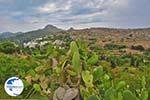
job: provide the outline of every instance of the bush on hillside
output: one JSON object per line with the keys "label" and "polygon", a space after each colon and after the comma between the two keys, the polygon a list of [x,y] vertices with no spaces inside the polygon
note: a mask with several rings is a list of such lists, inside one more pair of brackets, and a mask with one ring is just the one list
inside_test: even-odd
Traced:
{"label": "bush on hillside", "polygon": [[1,42],[0,45],[0,52],[6,53],[7,54],[11,54],[18,51],[18,48],[16,44],[12,42],[8,41],[3,41],[5,42]]}
{"label": "bush on hillside", "polygon": [[134,46],[135,45],[131,46],[131,49],[134,50],[144,51],[145,49],[142,45],[138,45]]}
{"label": "bush on hillside", "polygon": [[111,50],[116,49],[123,49],[127,47],[125,45],[121,45],[110,43],[111,44],[106,44],[104,47]]}

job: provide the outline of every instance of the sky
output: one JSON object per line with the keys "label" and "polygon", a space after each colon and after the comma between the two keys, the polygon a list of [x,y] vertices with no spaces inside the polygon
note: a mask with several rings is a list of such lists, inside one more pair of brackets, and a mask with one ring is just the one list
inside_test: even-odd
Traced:
{"label": "sky", "polygon": [[150,0],[0,0],[0,32],[7,32],[5,31],[14,32],[24,32],[39,29],[44,27],[48,24],[54,25],[60,28],[65,29],[72,27],[80,29],[80,28],[99,27],[121,28],[145,28],[150,27]]}

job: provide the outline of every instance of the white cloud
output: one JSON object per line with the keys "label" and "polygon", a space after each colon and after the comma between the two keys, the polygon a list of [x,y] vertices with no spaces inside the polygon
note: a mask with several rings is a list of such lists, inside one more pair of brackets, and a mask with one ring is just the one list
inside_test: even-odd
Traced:
{"label": "white cloud", "polygon": [[[19,8],[20,7],[15,7],[15,3],[18,6],[14,1],[13,5],[12,10],[9,11],[8,9],[11,9],[6,7],[6,10],[0,12],[0,19],[1,23],[0,24],[0,28],[1,30],[12,31],[19,31],[23,30],[24,31],[28,30],[37,29],[43,27],[47,24],[52,24],[58,26],[62,28],[75,27],[92,27],[97,26],[102,27],[100,26],[107,27],[125,27],[130,26],[128,27],[135,26],[142,26],[150,24],[150,22],[148,22],[150,15],[146,12],[149,7],[150,6],[146,6],[146,10],[144,5],[145,5],[148,0],[144,0],[144,1],[141,7],[141,3],[142,1],[138,0],[86,0],[45,0],[44,2],[37,5],[33,3],[28,3],[31,5],[25,11],[23,6],[20,10]],[[4,0],[0,0],[0,2],[5,2],[5,0]],[[1,19],[3,18],[1,17],[6,17],[6,18]],[[5,16],[9,16],[9,18],[8,18]],[[6,0],[7,1],[12,1],[10,0]],[[17,11],[13,11],[14,9]],[[39,0],[36,2],[41,1]],[[8,13],[10,14],[5,14]]]}
{"label": "white cloud", "polygon": [[35,9],[40,13],[51,13],[59,11],[64,11],[69,10],[71,6],[71,3],[72,2],[68,1],[64,3],[58,2],[49,2],[45,4],[44,5],[37,8]]}
{"label": "white cloud", "polygon": [[57,6],[53,3],[49,4],[47,4],[42,7],[37,8],[39,12],[43,13],[41,12],[45,13],[46,11],[46,13],[49,12],[54,12],[58,10],[59,9],[55,7]]}

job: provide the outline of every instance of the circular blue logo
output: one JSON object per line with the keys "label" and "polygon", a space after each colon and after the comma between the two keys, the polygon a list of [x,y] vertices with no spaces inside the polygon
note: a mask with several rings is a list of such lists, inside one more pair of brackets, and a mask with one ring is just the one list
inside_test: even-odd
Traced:
{"label": "circular blue logo", "polygon": [[7,94],[11,96],[18,96],[23,92],[24,86],[22,80],[17,77],[12,77],[8,79],[5,83],[4,87]]}

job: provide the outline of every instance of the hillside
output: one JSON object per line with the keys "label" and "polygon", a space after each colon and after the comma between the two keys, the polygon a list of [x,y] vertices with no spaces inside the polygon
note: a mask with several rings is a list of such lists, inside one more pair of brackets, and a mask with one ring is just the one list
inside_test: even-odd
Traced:
{"label": "hillside", "polygon": [[81,38],[87,40],[95,40],[96,43],[102,45],[104,45],[108,43],[111,43],[124,44],[128,46],[135,45],[142,45],[146,48],[150,48],[150,28],[136,29],[119,29],[103,28],[88,28],[90,29],[75,30],[67,32],[72,35],[75,38]]}
{"label": "hillside", "polygon": [[9,32],[2,32],[4,33],[0,33],[0,39],[4,39],[12,37],[15,37],[17,34]]}
{"label": "hillside", "polygon": [[2,32],[4,33],[0,33],[0,39],[5,39],[17,36],[17,35],[24,34],[21,32],[14,33],[10,32]]}
{"label": "hillside", "polygon": [[22,34],[17,34],[19,35],[11,36],[6,38],[2,38],[5,39],[12,40],[18,43],[22,43],[30,41],[35,39],[38,38],[44,37],[53,34],[68,34],[73,38],[75,39],[80,38],[86,40],[96,41],[95,42],[96,44],[104,46],[106,44],[110,43],[123,44],[129,46],[129,47],[133,45],[142,45],[146,48],[150,48],[150,28],[132,29],[124,29],[106,28],[96,28],[78,29],[70,28],[69,30],[65,30],[55,27],[57,26],[50,25],[46,25],[45,28],[37,30],[27,32]]}
{"label": "hillside", "polygon": [[[31,99],[52,100],[113,100],[111,99],[113,96],[114,100],[130,100],[127,98],[131,98],[131,100],[150,100],[150,66],[150,44],[149,46],[150,39],[149,35],[150,29],[117,29],[99,28],[81,29],[79,30],[71,28],[69,30],[65,31],[51,25],[49,25],[42,29],[33,31],[21,34],[7,39],[11,39],[22,44],[21,46],[16,43],[10,41],[6,41],[0,42],[0,99]],[[7,78],[14,76],[20,76],[25,83],[25,88],[23,92],[20,96],[16,97],[8,97],[8,96],[3,88],[3,84]]]}
{"label": "hillside", "polygon": [[[150,100],[150,66],[150,50],[142,54],[131,54],[127,52],[122,52],[119,46],[118,50],[115,45],[115,50],[120,51],[117,53],[111,48],[105,48],[95,45],[93,48],[93,44],[89,44],[90,41],[85,42],[81,40],[79,41],[75,41],[69,40],[65,41],[64,37],[60,38],[60,34],[56,36],[54,36],[54,43],[51,38],[47,45],[43,45],[39,46],[22,48],[11,42],[0,43],[0,95],[0,99],[4,100],[7,99],[26,99],[49,100]],[[14,97],[8,96],[4,89],[4,84],[5,80],[13,76],[19,76],[23,80],[25,88],[22,94],[19,96]],[[55,41],[58,38],[66,42],[60,43]],[[40,43],[36,43],[39,45],[44,43],[44,40],[40,40]]]}
{"label": "hillside", "polygon": [[22,34],[17,35],[14,37],[7,38],[8,40],[12,40],[16,42],[21,43],[32,40],[38,38],[52,34],[53,34],[63,31],[63,30],[56,27],[52,25],[48,25],[46,26],[45,27],[45,28],[32,31],[27,32]]}

